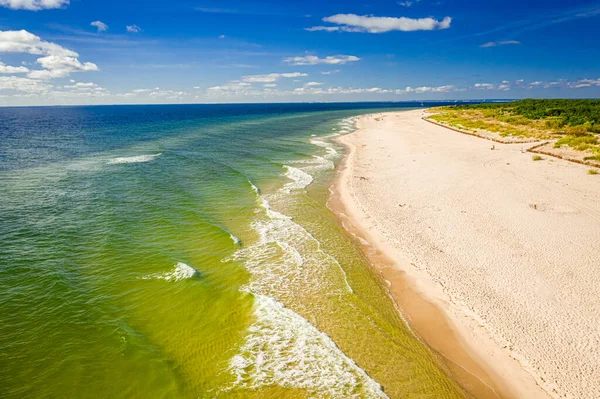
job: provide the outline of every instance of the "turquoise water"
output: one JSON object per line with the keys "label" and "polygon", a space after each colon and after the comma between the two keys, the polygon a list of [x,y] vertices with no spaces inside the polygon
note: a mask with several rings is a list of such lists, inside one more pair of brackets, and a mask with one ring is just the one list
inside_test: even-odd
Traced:
{"label": "turquoise water", "polygon": [[352,116],[380,110],[411,107],[415,104],[143,106],[0,109],[0,397],[107,397],[118,398],[307,397],[464,397],[463,391],[449,378],[440,361],[407,328],[363,255],[327,209],[328,187],[342,151],[331,139],[353,129]]}

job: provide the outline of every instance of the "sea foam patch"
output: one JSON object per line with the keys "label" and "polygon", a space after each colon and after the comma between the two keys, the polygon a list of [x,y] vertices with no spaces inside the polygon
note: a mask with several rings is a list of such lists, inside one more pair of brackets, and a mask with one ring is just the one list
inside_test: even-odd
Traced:
{"label": "sea foam patch", "polygon": [[238,354],[230,360],[230,369],[236,377],[235,387],[251,389],[275,385],[305,389],[316,397],[353,398],[387,398],[380,385],[372,379],[351,359],[345,355],[327,335],[317,329],[305,319],[272,298],[260,295],[255,295],[255,316],[256,320],[249,330],[248,335]]}
{"label": "sea foam patch", "polygon": [[108,161],[107,164],[121,164],[140,163],[153,161],[162,155],[162,153],[153,154],[143,155],[128,157],[120,157],[114,158]]}

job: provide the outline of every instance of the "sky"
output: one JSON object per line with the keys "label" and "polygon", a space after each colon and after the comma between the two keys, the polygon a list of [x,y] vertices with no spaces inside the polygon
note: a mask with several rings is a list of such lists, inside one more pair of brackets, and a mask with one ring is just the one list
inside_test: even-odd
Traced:
{"label": "sky", "polygon": [[600,98],[600,1],[529,0],[375,0],[371,1],[343,0],[173,0],[168,2],[148,0],[0,0],[0,105],[140,104],[147,103],[308,102],[443,100],[525,98],[529,97]]}

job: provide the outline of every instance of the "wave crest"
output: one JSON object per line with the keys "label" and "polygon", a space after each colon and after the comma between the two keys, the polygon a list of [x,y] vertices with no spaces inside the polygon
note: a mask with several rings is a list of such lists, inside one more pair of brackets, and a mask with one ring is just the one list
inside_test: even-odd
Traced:
{"label": "wave crest", "polygon": [[151,274],[151,275],[143,277],[144,280],[151,279],[161,279],[167,281],[178,281],[191,278],[199,274],[197,270],[186,264],[182,262],[178,262],[174,267],[172,271],[168,272]]}
{"label": "wave crest", "polygon": [[128,157],[120,157],[114,158],[108,161],[107,164],[123,164],[138,163],[149,162],[154,160],[162,155],[162,153],[153,154],[143,155]]}

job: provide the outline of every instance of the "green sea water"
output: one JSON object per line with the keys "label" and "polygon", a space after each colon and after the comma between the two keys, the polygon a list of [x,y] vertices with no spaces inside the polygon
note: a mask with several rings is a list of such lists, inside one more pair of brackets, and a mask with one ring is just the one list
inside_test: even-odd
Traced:
{"label": "green sea water", "polygon": [[458,398],[466,395],[448,375],[439,359],[412,334],[357,245],[328,209],[329,186],[343,151],[332,139],[353,129],[352,116],[392,108],[393,105],[333,107],[206,106],[107,107],[0,109],[0,239],[0,398]]}

